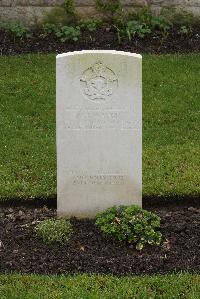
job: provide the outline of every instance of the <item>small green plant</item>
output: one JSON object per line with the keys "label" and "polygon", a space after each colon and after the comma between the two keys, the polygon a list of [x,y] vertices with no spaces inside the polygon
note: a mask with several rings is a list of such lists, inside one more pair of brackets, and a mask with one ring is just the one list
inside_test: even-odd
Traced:
{"label": "small green plant", "polygon": [[172,22],[164,16],[160,15],[158,16],[154,15],[150,8],[148,7],[144,7],[146,8],[139,9],[134,12],[131,12],[127,17],[127,21],[126,23],[132,22],[132,21],[136,22],[141,25],[141,24],[152,31],[158,30],[165,33],[166,32],[172,27]]}
{"label": "small green plant", "polygon": [[57,25],[53,24],[45,24],[43,27],[44,34],[42,35],[45,36],[49,34],[53,34],[61,40],[61,42],[70,41],[78,41],[81,35],[80,27],[78,26],[72,27],[74,26],[63,26],[60,24]]}
{"label": "small green plant", "polygon": [[186,26],[182,25],[180,28],[179,33],[182,35],[187,35],[189,32],[189,28]]}
{"label": "small green plant", "polygon": [[63,6],[67,15],[70,16],[76,15],[75,14],[75,9],[74,0],[65,0]]}
{"label": "small green plant", "polygon": [[[48,24],[44,24],[43,29],[45,36],[49,34],[57,34],[55,33],[59,30],[59,26],[51,23],[46,23]],[[61,25],[60,26],[61,28]]]}
{"label": "small green plant", "polygon": [[45,243],[53,243],[55,242],[63,244],[69,240],[72,234],[73,230],[72,231],[72,226],[69,220],[63,219],[48,219],[41,222],[37,225],[35,229],[37,236],[42,238]]}
{"label": "small green plant", "polygon": [[122,10],[122,6],[121,5],[120,0],[96,0],[96,6],[97,10],[98,10],[106,15],[107,15],[107,17],[111,18],[117,13]]}
{"label": "small green plant", "polygon": [[103,26],[103,21],[100,19],[84,19],[86,20],[82,20],[80,23],[80,27],[89,31],[92,32],[96,31],[97,29]]}
{"label": "small green plant", "polygon": [[156,215],[137,206],[134,205],[130,206],[121,206],[117,207],[115,206],[106,210],[96,215],[96,224],[102,232],[113,236],[120,241],[126,241],[129,243],[136,243],[136,250],[142,250],[145,244],[155,245],[159,245],[161,242],[162,235],[159,230],[160,226],[160,218]]}
{"label": "small green plant", "polygon": [[141,24],[136,21],[129,21],[127,24],[126,28],[126,32],[129,40],[131,41],[133,36],[138,35],[140,38],[144,38],[146,34],[147,34],[151,33],[151,29],[145,24]]}
{"label": "small green plant", "polygon": [[150,23],[153,31],[154,30],[156,29],[161,31],[165,33],[165,32],[169,31],[172,26],[172,23],[163,16],[152,16],[151,23]]}
{"label": "small green plant", "polygon": [[134,11],[131,11],[127,16],[127,22],[130,21],[134,20],[140,23],[145,24],[149,26],[150,26],[151,22],[151,20],[153,16],[152,10],[147,6],[148,7],[143,7],[138,9]]}
{"label": "small green plant", "polygon": [[1,23],[0,26],[0,28],[6,31],[7,32],[11,33],[14,37],[23,38],[28,38],[32,37],[32,34],[30,30],[26,27],[24,25],[12,23]]}
{"label": "small green plant", "polygon": [[58,38],[60,38],[61,42],[69,41],[72,40],[77,42],[81,35],[80,27],[78,26],[75,27],[71,26],[63,26],[58,29],[57,29],[56,33],[55,33]]}

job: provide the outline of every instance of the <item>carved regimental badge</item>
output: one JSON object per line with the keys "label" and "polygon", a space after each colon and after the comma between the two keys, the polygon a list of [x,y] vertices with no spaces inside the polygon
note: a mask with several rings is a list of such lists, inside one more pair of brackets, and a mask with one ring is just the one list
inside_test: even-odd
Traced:
{"label": "carved regimental badge", "polygon": [[93,101],[104,101],[108,99],[113,93],[117,87],[118,85],[118,80],[115,74],[112,70],[105,66],[104,66],[102,62],[98,62],[93,65],[93,66],[89,68],[85,71],[84,72],[80,80],[83,90],[84,95],[89,99]]}

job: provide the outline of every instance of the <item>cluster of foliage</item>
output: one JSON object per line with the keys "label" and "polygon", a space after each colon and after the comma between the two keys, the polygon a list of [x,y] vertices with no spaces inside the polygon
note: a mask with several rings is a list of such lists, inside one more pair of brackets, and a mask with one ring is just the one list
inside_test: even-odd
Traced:
{"label": "cluster of foliage", "polygon": [[118,34],[119,41],[123,38],[128,38],[129,42],[130,41],[135,37],[144,38],[148,35],[152,33],[153,34],[161,34],[164,38],[168,35],[174,24],[173,22],[168,19],[163,15],[154,15],[150,9],[148,8],[143,8],[143,9],[133,12],[129,14],[125,14],[125,13],[115,17],[114,21]]}
{"label": "cluster of foliage", "polygon": [[144,38],[150,34],[160,34],[162,38],[166,38],[171,30],[175,27],[179,28],[179,34],[184,35],[188,34],[191,30],[192,26],[200,23],[199,17],[195,17],[193,14],[183,10],[177,10],[174,8],[166,8],[162,10],[160,15],[155,15],[152,11],[148,6],[128,13],[127,11],[123,10],[119,0],[114,1],[108,0],[97,0],[97,8],[101,11],[103,11],[106,17],[108,22],[115,28],[117,33],[119,42],[123,39],[131,40],[135,37]]}
{"label": "cluster of foliage", "polygon": [[75,15],[75,9],[74,0],[65,0],[63,6],[65,11],[68,16],[72,16]]}
{"label": "cluster of foliage", "polygon": [[122,7],[120,1],[121,0],[96,0],[96,6],[97,10],[98,10],[103,13],[110,17],[111,17],[115,14],[122,11]]}
{"label": "cluster of foliage", "polygon": [[61,42],[70,41],[78,41],[81,35],[80,27],[78,26],[66,26],[51,24],[45,24],[43,30],[44,28],[44,35],[53,34],[61,40]]}
{"label": "cluster of foliage", "polygon": [[105,26],[105,25],[102,19],[98,18],[96,19],[88,19],[82,20],[80,23],[80,27],[84,30],[88,30],[86,31],[93,32],[97,30],[97,29]]}
{"label": "cluster of foliage", "polygon": [[21,24],[9,23],[2,23],[4,22],[0,23],[0,30],[4,30],[5,32],[9,32],[11,34],[15,37],[20,38],[28,38],[32,37],[32,33],[31,33],[30,29]]}
{"label": "cluster of foliage", "polygon": [[35,230],[38,237],[42,238],[43,241],[48,244],[57,242],[62,244],[69,241],[73,231],[72,226],[69,220],[63,219],[48,219],[41,222],[36,226]]}
{"label": "cluster of foliage", "polygon": [[[162,236],[161,232],[159,231],[160,227],[160,218],[156,215],[137,206],[134,205],[130,206],[115,206],[104,211],[96,215],[96,224],[102,232],[107,234],[113,236],[120,241],[124,241],[136,244],[136,250],[142,250],[145,244],[154,245],[160,245]],[[62,244],[68,242],[73,232],[72,226],[69,220],[65,219],[55,219],[53,218],[42,221],[36,226],[35,231],[38,237],[42,238],[43,242],[48,244],[53,243],[58,243]]]}
{"label": "cluster of foliage", "polygon": [[96,223],[100,230],[106,234],[113,236],[120,241],[125,241],[136,244],[136,250],[142,250],[145,244],[155,245],[159,245],[161,242],[162,235],[159,230],[160,226],[160,218],[156,215],[137,206],[133,205],[131,206],[125,206],[113,207],[106,210],[98,214],[96,218]]}

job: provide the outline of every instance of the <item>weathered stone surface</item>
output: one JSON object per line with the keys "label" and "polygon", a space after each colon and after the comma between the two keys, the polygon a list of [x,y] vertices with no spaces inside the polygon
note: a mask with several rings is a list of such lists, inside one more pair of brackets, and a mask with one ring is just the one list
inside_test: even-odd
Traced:
{"label": "weathered stone surface", "polygon": [[127,204],[135,204],[142,205],[142,60],[140,55],[123,52],[111,51],[83,51],[59,55],[57,57],[57,170],[58,215],[93,217],[98,212],[114,205]]}
{"label": "weathered stone surface", "polygon": [[34,6],[48,7],[48,6],[52,7],[58,5],[62,5],[64,2],[64,0],[0,0],[0,6],[10,6],[14,7],[21,6],[30,7]]}
{"label": "weathered stone surface", "polygon": [[8,7],[0,7],[0,21],[9,22],[23,23],[29,26],[32,26],[39,23],[47,13],[51,11],[52,8],[50,7],[14,7],[11,9]]}
{"label": "weathered stone surface", "polygon": [[162,6],[177,6],[181,5],[182,6],[200,6],[200,1],[198,0],[149,0],[150,4],[152,4]]}
{"label": "weathered stone surface", "polygon": [[[164,6],[177,6],[181,5],[182,6],[186,6],[199,7],[200,5],[200,1],[198,0],[123,0],[120,2],[124,5],[131,6],[148,5],[147,4],[151,5]],[[64,2],[64,0],[0,0],[0,6],[44,6],[42,7],[51,6],[62,5]],[[95,0],[74,0],[75,5],[78,6],[95,6]]]}
{"label": "weathered stone surface", "polygon": [[82,7],[78,6],[80,7],[76,7],[76,10],[77,14],[81,17],[79,18],[84,18],[82,19],[86,18],[93,17],[91,18],[99,17],[100,13],[96,10],[94,6],[86,6]]}

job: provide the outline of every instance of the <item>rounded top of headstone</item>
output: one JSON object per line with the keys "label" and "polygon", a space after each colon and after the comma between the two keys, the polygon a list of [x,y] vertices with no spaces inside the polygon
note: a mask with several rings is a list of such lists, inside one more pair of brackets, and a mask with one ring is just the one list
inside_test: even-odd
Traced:
{"label": "rounded top of headstone", "polygon": [[55,57],[57,58],[61,58],[71,56],[87,54],[110,54],[115,55],[128,56],[140,59],[142,59],[142,56],[139,54],[128,52],[123,51],[109,50],[83,50],[81,51],[77,51],[65,53],[59,54]]}

